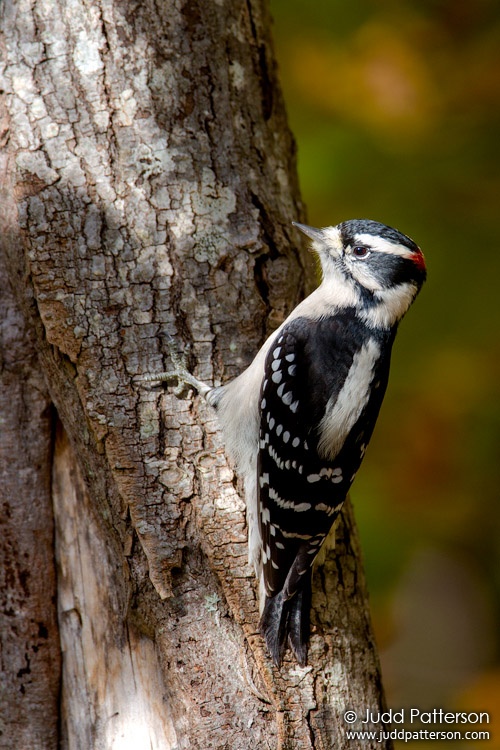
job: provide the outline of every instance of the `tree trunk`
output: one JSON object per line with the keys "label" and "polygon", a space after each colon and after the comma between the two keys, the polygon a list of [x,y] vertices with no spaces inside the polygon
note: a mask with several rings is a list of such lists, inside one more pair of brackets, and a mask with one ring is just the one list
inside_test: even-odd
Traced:
{"label": "tree trunk", "polygon": [[[2,119],[2,257],[23,314],[3,295],[3,373],[7,389],[1,401],[8,429],[2,430],[3,474],[4,571],[7,596],[2,598],[2,666],[9,699],[3,706],[2,743],[19,746],[19,725],[24,725],[24,747],[56,748],[58,734],[62,748],[299,748],[380,747],[376,741],[347,741],[344,711],[379,711],[383,702],[357,539],[350,509],[345,512],[337,534],[337,548],[314,577],[313,626],[308,668],[299,668],[289,657],[280,671],[272,666],[257,630],[256,585],[247,562],[245,515],[238,483],[226,459],[214,415],[198,398],[135,384],[135,376],[166,369],[166,333],[191,346],[193,368],[200,379],[219,384],[237,375],[250,361],[262,342],[311,286],[313,273],[308,257],[298,250],[290,221],[302,218],[292,139],[287,127],[269,35],[270,20],[265,1],[184,0],[160,3],[113,0],[5,0],[2,19],[6,96]],[[54,612],[54,553],[57,560],[57,628]]]}

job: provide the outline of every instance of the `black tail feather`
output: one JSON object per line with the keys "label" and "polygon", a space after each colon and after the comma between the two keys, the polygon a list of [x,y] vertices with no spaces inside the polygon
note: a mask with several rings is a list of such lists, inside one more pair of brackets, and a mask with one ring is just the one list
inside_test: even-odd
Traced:
{"label": "black tail feather", "polygon": [[276,666],[280,666],[283,658],[288,632],[288,622],[290,601],[284,601],[283,591],[272,597],[266,597],[264,608],[259,625],[260,632],[265,639],[270,654]]}
{"label": "black tail feather", "polygon": [[292,606],[290,610],[288,628],[288,642],[298,662],[302,667],[306,664],[307,656],[307,648],[310,632],[310,613],[312,593],[312,571],[309,570],[303,586],[291,601]]}
{"label": "black tail feather", "polygon": [[260,631],[265,639],[269,651],[277,667],[281,666],[287,642],[292,650],[299,664],[304,667],[307,657],[307,647],[310,629],[311,579],[311,575],[309,571],[304,577],[303,585],[299,591],[289,599],[284,598],[283,590],[273,597],[267,597],[259,626]]}

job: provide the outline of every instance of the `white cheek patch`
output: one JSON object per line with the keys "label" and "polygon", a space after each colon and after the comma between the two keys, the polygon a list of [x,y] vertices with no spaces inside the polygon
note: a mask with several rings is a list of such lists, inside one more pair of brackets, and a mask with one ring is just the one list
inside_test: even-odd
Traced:
{"label": "white cheek patch", "polygon": [[363,287],[372,292],[376,292],[383,289],[381,282],[371,274],[369,266],[360,261],[358,261],[350,255],[346,259],[346,265],[355,280]]}

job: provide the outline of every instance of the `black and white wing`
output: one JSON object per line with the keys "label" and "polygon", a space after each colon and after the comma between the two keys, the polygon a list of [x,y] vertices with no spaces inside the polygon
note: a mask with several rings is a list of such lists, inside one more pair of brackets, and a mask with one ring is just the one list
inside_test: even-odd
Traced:
{"label": "black and white wing", "polygon": [[[341,508],[370,438],[385,388],[384,373],[388,366],[380,367],[380,346],[375,340],[366,356],[359,355],[366,350],[366,330],[353,320],[337,318],[321,322],[300,318],[294,319],[283,328],[271,345],[266,360],[261,395],[260,444],[258,463],[258,484],[263,575],[267,597],[261,627],[275,660],[279,664],[288,637],[299,661],[304,663],[307,635],[312,563]],[[371,395],[371,381],[376,376],[381,382],[374,399]]]}

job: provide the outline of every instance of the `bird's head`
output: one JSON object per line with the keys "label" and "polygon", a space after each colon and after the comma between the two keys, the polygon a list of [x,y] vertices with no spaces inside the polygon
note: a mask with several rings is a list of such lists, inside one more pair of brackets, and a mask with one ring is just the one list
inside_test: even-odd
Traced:
{"label": "bird's head", "polygon": [[375,221],[361,219],[345,221],[335,226],[318,229],[302,224],[294,224],[313,241],[312,245],[320,260],[323,273],[323,285],[331,286],[331,293],[341,306],[356,308],[369,324],[379,327],[391,327],[403,317],[418,293],[426,277],[426,268],[423,254],[414,241],[397,230]]}

